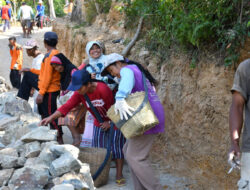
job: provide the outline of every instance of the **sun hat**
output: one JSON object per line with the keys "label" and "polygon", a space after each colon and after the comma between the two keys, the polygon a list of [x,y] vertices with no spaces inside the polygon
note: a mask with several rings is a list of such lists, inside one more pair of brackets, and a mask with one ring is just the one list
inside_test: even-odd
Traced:
{"label": "sun hat", "polygon": [[84,69],[82,70],[78,70],[73,73],[70,85],[69,86],[67,89],[67,90],[72,91],[76,91],[80,89],[83,85],[88,83],[89,82],[94,81],[91,78],[91,74],[90,76],[89,72]]}
{"label": "sun hat", "polygon": [[42,5],[43,1],[41,0],[39,0],[38,3],[40,4],[41,3]]}
{"label": "sun hat", "polygon": [[101,76],[107,76],[105,75],[109,74],[106,69],[107,69],[107,67],[114,63],[118,61],[124,61],[124,57],[122,55],[115,53],[111,53],[113,54],[106,55],[105,60],[104,66],[104,70],[101,72]]}
{"label": "sun hat", "polygon": [[34,39],[30,39],[32,40],[27,41],[23,47],[23,48],[27,49],[31,49],[35,47],[38,47],[37,43]]}

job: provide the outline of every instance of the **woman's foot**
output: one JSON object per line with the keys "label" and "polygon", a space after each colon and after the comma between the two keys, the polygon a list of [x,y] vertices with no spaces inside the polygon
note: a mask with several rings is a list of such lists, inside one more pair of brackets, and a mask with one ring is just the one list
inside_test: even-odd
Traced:
{"label": "woman's foot", "polygon": [[121,177],[122,178],[117,178],[116,181],[116,185],[119,187],[127,185],[126,184],[126,182],[125,178]]}

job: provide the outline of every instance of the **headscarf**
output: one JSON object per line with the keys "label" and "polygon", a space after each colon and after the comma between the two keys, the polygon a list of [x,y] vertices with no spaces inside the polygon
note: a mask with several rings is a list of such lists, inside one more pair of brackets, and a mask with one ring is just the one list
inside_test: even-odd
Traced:
{"label": "headscarf", "polygon": [[72,73],[74,70],[78,70],[76,66],[72,64],[68,58],[63,55],[65,54],[60,53],[52,57],[51,61],[51,65],[56,64],[56,65],[60,65],[64,67],[64,71],[60,73],[61,77],[60,81],[61,85],[61,90],[66,91],[71,81],[71,77]]}
{"label": "headscarf", "polygon": [[[104,70],[106,59],[106,55],[103,54],[104,50],[105,51],[102,46],[98,41],[91,41],[87,43],[86,48],[86,52],[89,58],[89,63],[90,67],[86,66],[86,70],[90,73],[96,73],[96,79],[105,82],[112,90],[114,89],[116,85],[114,80],[113,77],[109,75],[105,76],[101,76],[101,72]],[[95,59],[90,56],[90,53],[89,55],[90,50],[94,44],[98,45],[100,47],[101,51],[101,55],[99,58]]]}
{"label": "headscarf", "polygon": [[[87,43],[86,48],[86,52],[88,56],[89,60],[89,64],[93,67],[95,71],[94,71],[97,75],[101,73],[104,68],[105,58],[106,57],[103,53],[103,51],[102,47],[100,43],[96,41],[91,41]],[[101,56],[99,58],[95,59],[91,57],[89,53],[90,51],[90,50],[94,44],[98,45],[100,47],[101,51]]]}

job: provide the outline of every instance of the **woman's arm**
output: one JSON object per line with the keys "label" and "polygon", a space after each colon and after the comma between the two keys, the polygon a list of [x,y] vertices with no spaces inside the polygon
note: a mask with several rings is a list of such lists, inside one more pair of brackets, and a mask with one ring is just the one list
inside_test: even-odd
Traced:
{"label": "woman's arm", "polygon": [[122,71],[120,73],[121,77],[121,80],[119,84],[118,91],[116,94],[115,99],[117,100],[126,98],[131,92],[135,84],[135,79],[134,74],[132,70],[128,68],[124,68],[120,70]]}
{"label": "woman's arm", "polygon": [[42,126],[46,126],[47,125],[56,119],[62,116],[61,112],[57,111],[55,112],[50,116],[46,118],[45,118],[41,121],[39,125]]}

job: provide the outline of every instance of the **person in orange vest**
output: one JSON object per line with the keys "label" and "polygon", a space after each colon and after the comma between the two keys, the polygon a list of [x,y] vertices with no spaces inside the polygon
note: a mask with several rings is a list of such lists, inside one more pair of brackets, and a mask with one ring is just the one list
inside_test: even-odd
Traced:
{"label": "person in orange vest", "polygon": [[22,47],[18,44],[16,43],[16,39],[15,37],[11,37],[10,36],[9,41],[10,54],[12,58],[11,60],[10,73],[10,80],[13,87],[19,89],[21,80],[21,75],[18,71],[22,69],[23,57],[23,52]]}
{"label": "person in orange vest", "polygon": [[11,13],[11,6],[9,1],[7,1],[5,6],[2,7],[1,11],[1,15],[2,19],[4,22],[3,32],[5,32],[7,27],[9,28],[7,29],[10,29],[10,25]]}

